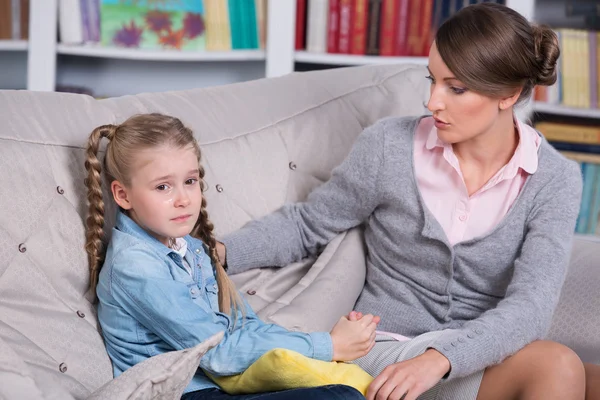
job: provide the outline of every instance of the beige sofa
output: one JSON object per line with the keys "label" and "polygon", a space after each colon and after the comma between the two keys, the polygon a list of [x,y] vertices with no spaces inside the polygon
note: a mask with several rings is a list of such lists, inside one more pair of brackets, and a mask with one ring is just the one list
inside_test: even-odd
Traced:
{"label": "beige sofa", "polygon": [[[113,381],[111,365],[99,333],[94,304],[87,291],[88,279],[84,241],[85,190],[84,185],[84,147],[88,135],[97,125],[120,122],[134,113],[161,112],[178,116],[193,129],[204,150],[209,211],[220,236],[289,202],[304,199],[309,191],[327,180],[333,167],[340,163],[363,128],[388,115],[422,115],[428,92],[425,67],[403,66],[375,66],[296,74],[280,78],[199,90],[131,96],[98,101],[84,95],[0,91],[0,304],[0,399],[61,399],[178,398],[204,351],[219,342],[218,336],[194,348],[149,360]],[[337,236],[316,260],[310,259],[283,269],[260,268],[233,277],[262,318],[296,330],[329,330],[339,315],[349,312],[362,287],[365,275],[364,248],[359,228]],[[579,238],[575,242],[569,275],[550,335],[575,349],[585,361],[600,362],[600,244]],[[108,215],[115,211],[109,202]]]}

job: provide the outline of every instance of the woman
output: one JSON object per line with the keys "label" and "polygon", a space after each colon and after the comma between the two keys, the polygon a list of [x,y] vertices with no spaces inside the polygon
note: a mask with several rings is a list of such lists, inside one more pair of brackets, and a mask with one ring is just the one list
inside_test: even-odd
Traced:
{"label": "woman", "polygon": [[[547,28],[532,26],[514,10],[492,2],[465,7],[439,28],[429,56],[431,95],[427,105],[433,116],[383,119],[363,132],[343,164],[334,170],[330,180],[310,194],[305,203],[287,205],[272,215],[253,222],[225,238],[219,252],[232,273],[267,265],[285,265],[314,253],[338,233],[364,223],[368,251],[366,284],[356,304],[356,311],[381,315],[380,328],[392,334],[380,338],[374,349],[356,363],[377,377],[369,388],[368,399],[583,399],[586,388],[586,371],[591,379],[599,374],[595,366],[584,366],[574,352],[559,344],[541,340],[547,333],[564,279],[583,186],[577,164],[562,157],[536,131],[516,120],[513,108],[530,97],[534,85],[552,85],[556,80],[556,64],[559,52],[556,35]],[[600,394],[589,382],[587,398],[598,398]],[[406,335],[413,340],[393,341],[393,334]]]}

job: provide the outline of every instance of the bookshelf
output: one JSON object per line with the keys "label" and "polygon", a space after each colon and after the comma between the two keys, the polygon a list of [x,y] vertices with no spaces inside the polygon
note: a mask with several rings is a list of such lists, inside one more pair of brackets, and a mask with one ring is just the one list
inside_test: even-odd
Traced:
{"label": "bookshelf", "polygon": [[28,41],[24,40],[0,40],[0,51],[27,51],[28,47]]}
{"label": "bookshelf", "polygon": [[337,54],[315,53],[304,51],[294,51],[294,61],[299,62],[320,64],[343,65],[349,66],[358,65],[381,64],[404,64],[409,63],[426,66],[429,60],[425,57],[395,57],[373,56],[368,56]]}
{"label": "bookshelf", "polygon": [[[187,88],[212,86],[262,78],[266,76],[267,50],[199,51],[154,50],[115,48],[90,45],[70,45],[57,42],[58,16],[58,0],[30,0],[30,44],[23,49],[27,51],[27,89],[38,91],[54,91],[58,85],[87,87],[100,96],[116,96],[144,92],[188,89]],[[14,43],[7,46],[22,46]],[[4,49],[0,42],[0,51]]]}
{"label": "bookshelf", "polygon": [[68,45],[60,44],[56,46],[58,54],[88,57],[116,59],[156,61],[259,61],[263,61],[267,58],[265,51],[259,50],[245,50],[227,51],[223,52],[219,51],[204,51],[200,52],[169,50],[148,50],[142,49],[133,51],[128,49],[97,46]]}
{"label": "bookshelf", "polygon": [[[296,11],[296,0],[279,0],[277,10],[269,10],[270,15],[277,15],[277,19],[282,22],[272,27],[278,30],[278,34],[269,35],[269,41],[272,37],[287,41],[287,46],[278,54],[273,54],[274,59],[268,59],[271,64],[270,76],[278,76],[287,74],[295,71],[295,62],[343,66],[353,66],[375,64],[404,64],[408,63],[420,65],[427,65],[427,57],[391,57],[348,55],[321,53],[312,53],[305,51],[294,51]],[[536,0],[507,0],[505,4],[519,12],[530,20],[534,18]]]}
{"label": "bookshelf", "polygon": [[[366,56],[342,54],[314,53],[303,51],[298,51],[294,49],[296,10],[295,1],[282,0],[278,5],[276,13],[278,20],[283,22],[273,27],[280,32],[272,36],[287,43],[287,47],[280,46],[281,51],[277,54],[267,54],[267,58],[270,68],[268,76],[280,76],[296,71],[296,63],[336,66],[354,66],[374,64],[400,64],[409,63],[419,65],[427,65],[427,57],[398,57]],[[530,20],[552,24],[557,21],[556,15],[564,14],[565,0],[506,0],[506,5],[516,10]],[[600,109],[583,109],[543,103],[533,102],[530,109],[535,112],[556,115],[562,115],[592,119],[600,119]]]}
{"label": "bookshelf", "polygon": [[[26,87],[31,90],[52,91],[59,85],[92,85],[92,90],[101,87],[109,91],[100,95],[119,95],[142,91],[155,91],[194,87],[201,87],[283,75],[296,71],[297,63],[308,65],[352,66],[374,64],[406,64],[427,65],[426,57],[390,57],[316,53],[295,50],[294,45],[295,38],[296,0],[272,0],[268,2],[267,43],[265,50],[214,52],[150,51],[146,50],[97,47],[86,45],[67,45],[56,42],[58,0],[30,0],[30,41],[0,41],[0,64],[7,81],[12,83],[14,75],[19,71],[4,71],[9,68],[17,69],[26,67]],[[541,19],[545,22],[551,22],[549,15],[559,13],[566,0],[506,0],[506,4],[531,20]],[[600,111],[595,109],[580,109],[535,102],[532,106],[533,111],[541,113],[600,119]]]}
{"label": "bookshelf", "polygon": [[600,109],[591,109],[568,107],[560,105],[552,104],[541,102],[533,102],[533,111],[537,112],[550,114],[555,115],[569,116],[583,118],[596,119],[600,119]]}

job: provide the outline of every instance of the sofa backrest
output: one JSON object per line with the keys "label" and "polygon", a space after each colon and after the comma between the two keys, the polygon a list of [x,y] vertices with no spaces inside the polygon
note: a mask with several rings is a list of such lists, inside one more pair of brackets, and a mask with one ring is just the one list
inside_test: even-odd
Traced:
{"label": "sofa backrest", "polygon": [[[0,90],[0,235],[0,338],[24,361],[35,381],[51,397],[65,390],[76,398],[82,398],[112,378],[112,369],[100,335],[93,301],[88,292],[89,277],[84,244],[84,218],[86,211],[84,179],[84,150],[88,135],[98,125],[121,122],[135,113],[159,112],[177,116],[194,131],[204,153],[208,208],[218,236],[235,230],[250,220],[266,214],[289,202],[304,199],[311,189],[327,180],[333,167],[340,163],[363,128],[386,116],[415,115],[426,113],[424,105],[429,89],[424,66],[371,66],[294,74],[283,77],[212,88],[166,93],[143,94],[99,101],[83,95]],[[115,210],[108,202],[107,216]],[[57,382],[61,388],[52,389]]]}

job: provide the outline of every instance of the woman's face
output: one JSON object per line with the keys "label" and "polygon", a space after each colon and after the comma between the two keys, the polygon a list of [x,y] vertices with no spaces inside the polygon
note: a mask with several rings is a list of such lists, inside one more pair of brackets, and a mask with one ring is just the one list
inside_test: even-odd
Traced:
{"label": "woman's face", "polygon": [[427,106],[433,115],[438,132],[438,137],[443,141],[450,144],[465,142],[489,131],[497,119],[500,111],[499,106],[500,100],[496,99],[473,92],[454,76],[442,59],[434,42],[431,47],[429,58],[429,68],[431,84],[430,97]]}

